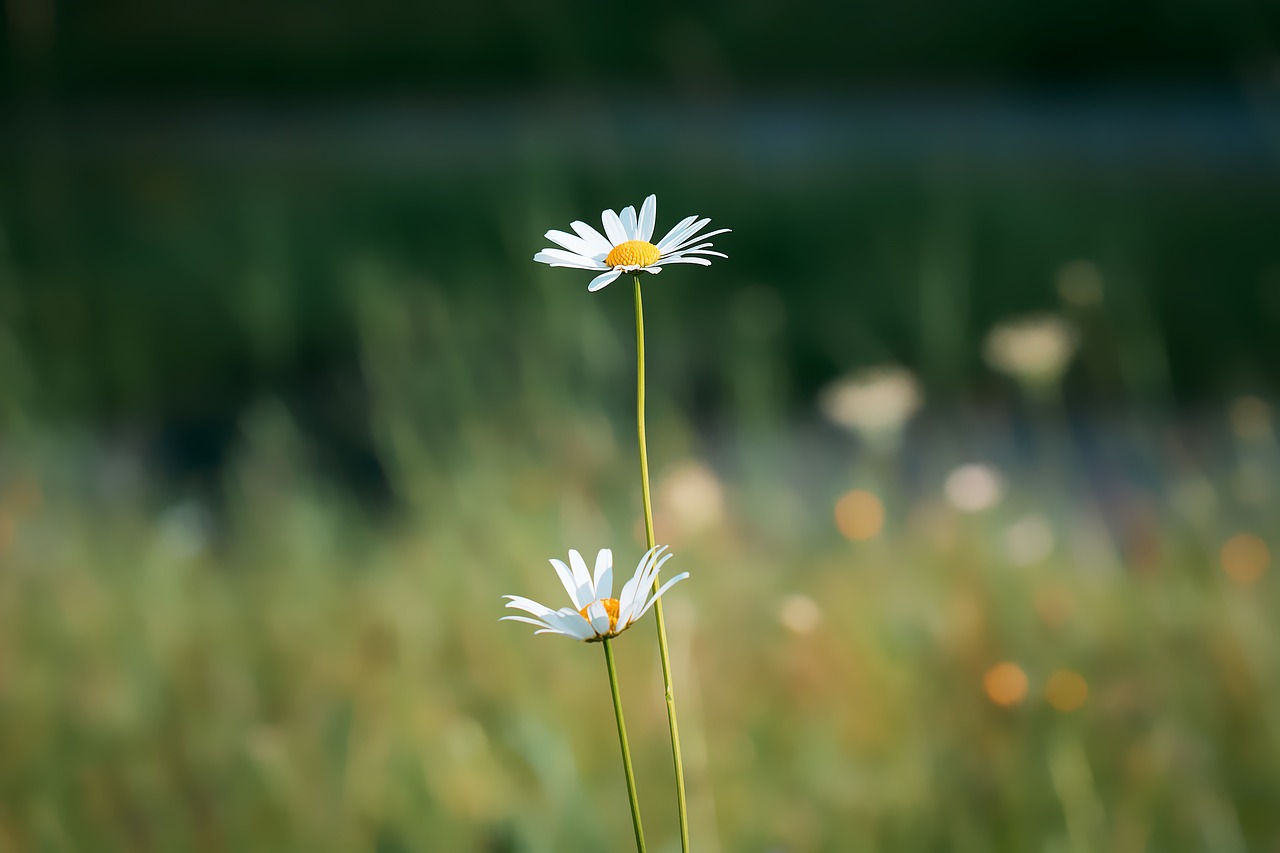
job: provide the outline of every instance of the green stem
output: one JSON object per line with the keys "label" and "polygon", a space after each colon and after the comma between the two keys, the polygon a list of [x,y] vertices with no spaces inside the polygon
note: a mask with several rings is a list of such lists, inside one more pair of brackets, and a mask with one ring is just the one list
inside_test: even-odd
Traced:
{"label": "green stem", "polygon": [[644,841],[635,780],[621,702],[615,663],[610,640],[606,638],[602,642],[606,658],[625,775],[638,853],[645,853],[646,848]]}
{"label": "green stem", "polygon": [[[654,606],[661,665],[675,774],[677,800],[682,852],[689,853],[689,835],[685,785],[668,645],[662,602],[660,598]],[[644,517],[648,549],[656,546],[654,531],[645,424],[645,361],[643,312],[640,275],[635,275],[635,301],[637,348],[637,424]],[[660,584],[660,578],[655,575],[653,589],[656,593]]]}

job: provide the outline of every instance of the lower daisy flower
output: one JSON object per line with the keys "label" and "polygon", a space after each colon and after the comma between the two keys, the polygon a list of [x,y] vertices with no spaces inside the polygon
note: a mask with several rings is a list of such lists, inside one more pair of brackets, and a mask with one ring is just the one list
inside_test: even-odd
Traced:
{"label": "lower daisy flower", "polygon": [[594,292],[606,286],[624,273],[641,270],[653,274],[659,273],[665,264],[683,263],[709,266],[711,262],[705,256],[728,257],[711,249],[712,242],[700,242],[731,229],[722,229],[698,234],[711,220],[691,215],[680,221],[658,243],[652,243],[656,213],[656,195],[649,195],[638,212],[630,205],[619,213],[609,209],[602,212],[603,234],[580,220],[570,224],[575,234],[554,230],[548,231],[544,236],[563,248],[546,248],[535,255],[533,260],[553,266],[602,271],[590,283],[588,289]]}
{"label": "lower daisy flower", "polygon": [[661,567],[672,555],[664,552],[668,546],[657,546],[647,552],[641,559],[632,578],[624,584],[618,597],[613,598],[613,561],[611,549],[601,549],[597,555],[593,577],[580,553],[575,550],[569,550],[569,565],[558,559],[550,560],[574,606],[555,610],[522,596],[506,595],[507,607],[521,610],[535,617],[507,616],[501,619],[528,623],[541,628],[535,634],[550,633],[561,634],[588,642],[596,642],[617,636],[644,615],[665,591],[690,575],[686,571],[670,579],[651,595],[648,594]]}

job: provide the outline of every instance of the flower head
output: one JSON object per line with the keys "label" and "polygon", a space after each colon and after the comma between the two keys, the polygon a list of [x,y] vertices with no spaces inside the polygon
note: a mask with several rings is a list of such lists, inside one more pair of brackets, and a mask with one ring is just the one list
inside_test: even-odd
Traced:
{"label": "flower head", "polygon": [[593,292],[603,288],[624,273],[641,270],[657,275],[666,264],[685,263],[709,266],[711,262],[702,255],[726,258],[726,255],[711,250],[712,242],[700,242],[731,229],[722,229],[698,234],[711,220],[694,215],[683,219],[655,244],[651,242],[654,231],[656,211],[656,195],[649,195],[638,212],[630,205],[620,213],[606,209],[602,214],[603,234],[580,220],[570,224],[575,234],[554,230],[548,231],[544,236],[562,248],[546,248],[534,256],[535,261],[555,266],[601,271],[590,283],[588,289]]}
{"label": "flower head", "polygon": [[641,559],[632,578],[626,582],[617,598],[612,597],[613,581],[613,562],[611,549],[603,549],[597,554],[594,576],[588,570],[584,559],[577,550],[569,550],[569,565],[558,559],[550,560],[567,592],[573,605],[557,611],[521,596],[507,595],[507,607],[524,611],[535,617],[507,616],[500,619],[525,622],[540,627],[535,633],[557,633],[588,642],[595,642],[616,636],[624,631],[647,612],[664,592],[679,581],[689,577],[687,572],[671,578],[656,593],[648,594],[661,567],[672,555],[663,553],[668,546],[657,546],[646,553]]}

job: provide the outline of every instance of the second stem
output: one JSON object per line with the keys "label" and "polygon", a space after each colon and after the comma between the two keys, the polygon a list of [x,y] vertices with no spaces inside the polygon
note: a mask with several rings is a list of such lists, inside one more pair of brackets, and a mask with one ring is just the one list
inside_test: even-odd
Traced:
{"label": "second stem", "polygon": [[[674,766],[682,853],[689,852],[689,835],[685,785],[668,645],[662,601],[658,599],[654,604],[655,618]],[[645,358],[642,296],[640,275],[636,274],[634,283],[637,351],[637,427],[644,516],[648,550],[656,546],[653,519],[645,424]],[[655,575],[653,586],[655,593],[660,587],[660,578]]]}

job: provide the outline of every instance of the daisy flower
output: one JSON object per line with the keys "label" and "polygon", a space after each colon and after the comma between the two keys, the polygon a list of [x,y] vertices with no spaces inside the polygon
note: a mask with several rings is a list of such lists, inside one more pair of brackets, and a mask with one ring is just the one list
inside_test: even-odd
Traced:
{"label": "daisy flower", "polygon": [[601,549],[597,555],[593,577],[580,553],[574,549],[569,551],[569,565],[558,559],[550,560],[574,606],[555,610],[521,596],[507,595],[507,607],[525,611],[535,617],[507,616],[501,619],[528,623],[541,628],[534,634],[549,633],[561,634],[588,642],[596,642],[619,635],[647,612],[668,588],[689,576],[686,572],[669,579],[655,594],[647,595],[661,567],[672,555],[663,553],[668,546],[657,546],[647,552],[641,559],[632,578],[626,582],[617,598],[612,597],[613,581],[613,561],[611,549]]}
{"label": "daisy flower", "polygon": [[602,212],[603,234],[581,220],[570,223],[575,235],[553,229],[544,236],[562,248],[546,248],[534,256],[535,261],[553,266],[602,271],[590,282],[588,290],[593,292],[602,289],[624,273],[642,270],[657,275],[666,264],[685,263],[709,266],[711,262],[702,255],[726,258],[726,255],[711,250],[712,242],[698,242],[731,230],[727,228],[698,234],[711,220],[691,215],[682,220],[655,244],[651,242],[655,224],[656,196],[651,194],[643,203],[638,215],[634,207],[628,206],[619,214],[610,209]]}

